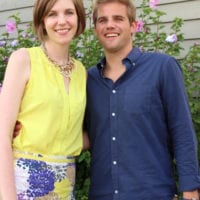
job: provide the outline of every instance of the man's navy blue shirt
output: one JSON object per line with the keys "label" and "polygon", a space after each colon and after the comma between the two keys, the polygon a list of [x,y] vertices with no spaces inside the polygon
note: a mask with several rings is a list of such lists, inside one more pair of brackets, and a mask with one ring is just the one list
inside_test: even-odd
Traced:
{"label": "man's navy blue shirt", "polygon": [[86,121],[86,127],[89,134],[91,149],[91,175],[90,200],[131,200],[135,199],[146,200],[171,200],[176,192],[176,184],[174,178],[174,162],[176,162],[179,179],[179,191],[185,191],[193,190],[200,187],[200,181],[197,156],[197,142],[192,122],[182,74],[180,67],[176,60],[172,57],[163,54],[155,53],[146,53],[142,52],[137,48],[133,48],[127,57],[123,59],[123,63],[126,67],[126,72],[115,82],[103,76],[103,68],[106,61],[104,59],[96,66],[88,70]]}

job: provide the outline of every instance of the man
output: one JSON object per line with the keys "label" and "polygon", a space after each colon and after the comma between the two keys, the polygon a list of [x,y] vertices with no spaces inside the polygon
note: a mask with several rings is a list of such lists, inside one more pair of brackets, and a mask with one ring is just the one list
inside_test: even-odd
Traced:
{"label": "man", "polygon": [[95,26],[94,31],[105,51],[105,58],[94,67],[88,70],[87,101],[86,117],[85,120],[86,128],[89,134],[91,153],[91,184],[89,198],[91,200],[172,200],[175,194],[177,194],[176,183],[174,179],[175,170],[174,163],[176,163],[178,175],[178,185],[179,191],[183,193],[183,199],[192,200],[199,200],[197,189],[200,188],[200,180],[197,157],[197,144],[192,122],[182,75],[179,65],[175,59],[169,56],[157,53],[146,53],[142,52],[137,48],[132,46],[132,36],[136,30],[135,11],[135,7],[130,0],[97,0],[94,6],[94,10],[93,17]]}

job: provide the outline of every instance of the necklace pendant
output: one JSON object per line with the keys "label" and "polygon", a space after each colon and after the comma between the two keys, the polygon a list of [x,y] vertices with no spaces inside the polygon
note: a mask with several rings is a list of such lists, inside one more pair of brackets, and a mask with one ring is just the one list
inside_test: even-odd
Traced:
{"label": "necklace pendant", "polygon": [[56,61],[51,58],[50,57],[48,54],[48,52],[44,43],[43,45],[42,43],[41,47],[43,51],[49,62],[53,64],[56,68],[58,68],[60,72],[64,77],[69,78],[70,78],[71,75],[73,70],[75,69],[75,64],[73,58],[69,56],[69,58],[67,62],[65,63],[67,64],[62,64],[62,65],[60,64]]}

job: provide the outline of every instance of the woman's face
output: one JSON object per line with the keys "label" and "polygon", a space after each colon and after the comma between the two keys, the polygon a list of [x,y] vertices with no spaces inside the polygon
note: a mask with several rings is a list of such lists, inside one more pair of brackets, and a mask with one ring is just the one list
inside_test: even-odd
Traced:
{"label": "woman's face", "polygon": [[77,31],[78,25],[78,18],[74,4],[72,0],[57,0],[57,1],[46,16],[45,15],[44,22],[44,27],[46,31],[47,35],[47,39],[52,42],[63,45],[65,44],[69,44],[74,37]]}

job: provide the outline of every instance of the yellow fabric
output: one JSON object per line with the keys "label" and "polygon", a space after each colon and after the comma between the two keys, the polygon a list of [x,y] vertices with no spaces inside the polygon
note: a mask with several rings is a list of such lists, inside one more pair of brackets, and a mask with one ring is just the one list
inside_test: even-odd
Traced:
{"label": "yellow fabric", "polygon": [[[86,101],[86,71],[83,65],[79,61],[75,60],[75,65],[76,67],[72,73],[70,80],[69,90],[68,94],[65,86],[63,77],[57,68],[48,60],[40,47],[33,47],[28,49],[31,61],[31,72],[30,79],[26,87],[19,112],[18,119],[22,125],[19,135],[13,140],[13,149],[25,152],[37,153],[47,155],[59,155],[63,156],[70,155],[75,156],[80,154],[82,147],[82,122],[84,114]],[[32,157],[27,155],[26,157]]]}

